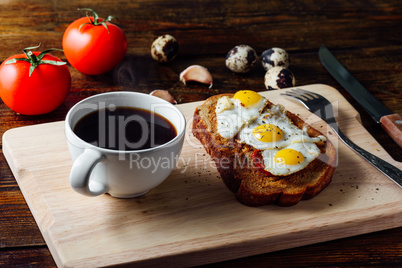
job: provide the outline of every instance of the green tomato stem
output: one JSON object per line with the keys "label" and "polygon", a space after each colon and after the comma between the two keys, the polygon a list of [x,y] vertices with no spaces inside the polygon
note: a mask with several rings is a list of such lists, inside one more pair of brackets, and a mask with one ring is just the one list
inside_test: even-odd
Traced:
{"label": "green tomato stem", "polygon": [[31,51],[30,50],[27,54],[26,53],[27,57],[30,61],[33,66],[35,63],[35,66],[38,62],[38,60],[34,53]]}
{"label": "green tomato stem", "polygon": [[64,50],[54,48],[48,49],[42,52],[37,56],[31,51],[27,51],[29,50],[36,49],[40,47],[41,43],[40,42],[38,46],[25,48],[21,51],[25,54],[27,58],[15,58],[8,61],[3,64],[12,64],[17,62],[18,61],[25,61],[31,64],[29,72],[29,77],[31,77],[31,75],[37,66],[41,64],[48,64],[58,66],[64,65],[67,63],[62,61],[46,60],[42,60],[43,57],[48,53],[52,51],[62,51]]}
{"label": "green tomato stem", "polygon": [[[101,21],[99,21],[99,17],[97,13],[92,9],[88,8],[80,8],[77,10],[83,10],[87,11],[86,14],[89,20],[89,22],[81,24],[79,27],[79,31],[84,25],[89,24],[90,24],[94,26],[104,26],[108,32],[109,33],[110,33],[107,25],[106,22],[111,22],[112,19],[117,19],[113,16],[109,16],[105,19]],[[88,14],[88,11],[93,13],[94,20],[92,21]]]}

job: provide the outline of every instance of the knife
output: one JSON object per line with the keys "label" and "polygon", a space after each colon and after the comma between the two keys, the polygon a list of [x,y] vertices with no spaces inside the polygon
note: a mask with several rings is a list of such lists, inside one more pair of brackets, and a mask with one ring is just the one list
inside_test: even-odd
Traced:
{"label": "knife", "polygon": [[398,145],[402,148],[402,117],[398,114],[394,114],[380,102],[365,88],[361,85],[324,45],[322,45],[319,50],[319,57],[322,64],[325,68],[369,114],[375,121],[383,127],[383,128]]}

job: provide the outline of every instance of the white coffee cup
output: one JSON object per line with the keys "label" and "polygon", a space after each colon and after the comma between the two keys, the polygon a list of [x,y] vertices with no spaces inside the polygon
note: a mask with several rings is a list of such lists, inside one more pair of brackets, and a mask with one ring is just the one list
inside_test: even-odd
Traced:
{"label": "white coffee cup", "polygon": [[[70,183],[72,188],[79,193],[88,196],[96,196],[106,193],[118,198],[129,198],[143,195],[163,182],[169,175],[176,165],[184,140],[186,125],[185,117],[175,106],[162,99],[147,94],[131,92],[112,92],[95,95],[79,102],[71,108],[66,117],[65,124],[65,132],[70,153],[74,162],[70,174]],[[128,150],[130,151],[106,149],[93,145],[83,140],[76,135],[73,130],[79,120],[90,113],[103,108],[112,108],[115,107],[133,107],[148,110],[164,117],[176,128],[177,136],[165,144],[142,150]]]}

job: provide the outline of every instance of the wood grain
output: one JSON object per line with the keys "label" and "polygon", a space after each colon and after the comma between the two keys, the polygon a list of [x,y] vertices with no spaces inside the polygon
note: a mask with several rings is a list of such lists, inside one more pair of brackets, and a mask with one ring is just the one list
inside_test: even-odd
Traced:
{"label": "wood grain", "polygon": [[[398,228],[390,230],[341,239],[334,241],[321,243],[285,250],[244,258],[200,266],[198,267],[242,267],[246,266],[261,267],[265,267],[268,263],[270,267],[297,267],[310,266],[311,262],[316,266],[322,266],[333,267],[336,262],[340,266],[356,266],[360,267],[375,266],[391,266],[395,267],[400,266],[401,260],[400,256],[396,256],[384,259],[383,251],[387,252],[402,251],[402,243],[399,239],[394,243],[390,243],[394,238],[402,236],[402,228]],[[17,266],[24,267],[54,267],[55,263],[48,249],[44,247],[27,247],[18,251],[10,249],[1,250],[0,266],[7,267],[13,267]],[[371,243],[374,237],[376,240],[376,244]],[[347,245],[347,250],[345,253],[345,245]],[[286,259],[286,265],[283,264]]]}
{"label": "wood grain", "polygon": [[[271,206],[256,208],[247,207],[238,203],[219,179],[219,175],[202,148],[188,130],[179,163],[173,173],[162,185],[143,197],[125,200],[113,198],[107,195],[91,198],[79,195],[70,188],[68,178],[71,162],[64,136],[64,121],[10,130],[3,137],[4,153],[57,264],[61,267],[72,266],[76,267],[103,266],[130,263],[145,265],[192,265],[209,263],[289,248],[401,226],[402,222],[401,189],[339,141],[327,125],[304,109],[301,105],[279,96],[279,90],[261,93],[272,101],[282,103],[327,135],[338,149],[339,154],[338,165],[332,184],[313,200],[302,202],[294,207],[286,208]],[[393,160],[356,121],[357,113],[335,89],[324,85],[311,85],[302,88],[323,94],[337,107],[339,124],[347,136],[371,152],[399,167],[402,165]],[[200,102],[178,105],[190,123],[195,108]],[[28,145],[23,148],[19,147],[21,143]]]}
{"label": "wood grain", "polygon": [[385,130],[400,147],[402,148],[402,119],[401,115],[397,114],[390,114],[392,115],[388,115],[384,116],[380,119],[382,126]]}
{"label": "wood grain", "polygon": [[[42,48],[61,47],[61,36],[69,23],[85,14],[75,9],[79,7],[93,7],[101,16],[114,15],[126,34],[129,42],[129,49],[122,65],[132,71],[128,79],[116,79],[117,70],[101,76],[84,76],[68,65],[72,76],[72,86],[70,94],[62,106],[52,113],[41,116],[20,116],[11,111],[0,101],[0,135],[12,128],[63,120],[69,108],[81,99],[101,92],[120,90],[147,92],[157,88],[169,90],[180,103],[203,100],[212,95],[222,92],[234,92],[239,89],[265,90],[262,81],[264,72],[258,64],[252,72],[245,75],[236,75],[224,68],[223,59],[230,48],[241,43],[247,43],[256,49],[258,53],[273,46],[282,47],[290,53],[291,61],[290,68],[295,75],[297,85],[323,83],[336,88],[359,113],[364,126],[394,159],[402,162],[402,151],[381,127],[375,124],[362,108],[326,71],[319,62],[316,50],[324,43],[361,83],[377,98],[394,113],[402,114],[402,48],[400,40],[400,31],[402,12],[400,1],[394,0],[339,1],[321,2],[309,0],[282,1],[276,0],[268,1],[213,1],[209,0],[191,1],[154,1],[96,0],[74,1],[48,0],[0,0],[0,63],[10,56],[21,52],[22,48],[32,46],[42,42]],[[266,263],[282,267],[284,258],[292,266],[369,266],[384,264],[398,267],[402,265],[400,236],[401,228],[310,246],[231,261],[227,266],[243,266],[248,263],[265,267]],[[3,156],[0,142],[0,266],[35,267],[55,267],[51,256],[13,175]],[[159,65],[150,60],[149,49],[154,38],[163,33],[170,33],[177,37],[180,43],[180,52],[176,60],[166,65]],[[191,64],[202,64],[210,69],[214,78],[215,87],[211,90],[200,84],[182,85],[178,79],[179,72]],[[363,250],[372,244],[370,257]],[[65,60],[62,53],[54,54]]]}

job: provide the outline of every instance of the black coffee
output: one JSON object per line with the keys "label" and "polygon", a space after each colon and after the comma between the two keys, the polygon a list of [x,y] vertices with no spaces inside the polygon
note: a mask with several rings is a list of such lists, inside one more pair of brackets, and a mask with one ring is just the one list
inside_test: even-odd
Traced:
{"label": "black coffee", "polygon": [[151,148],[165,143],[173,139],[177,134],[175,127],[165,118],[157,114],[150,111],[138,108],[124,107],[117,107],[114,109],[103,109],[95,111],[85,116],[78,121],[73,130],[78,137],[89,143],[102,148],[117,150],[139,150]]}

